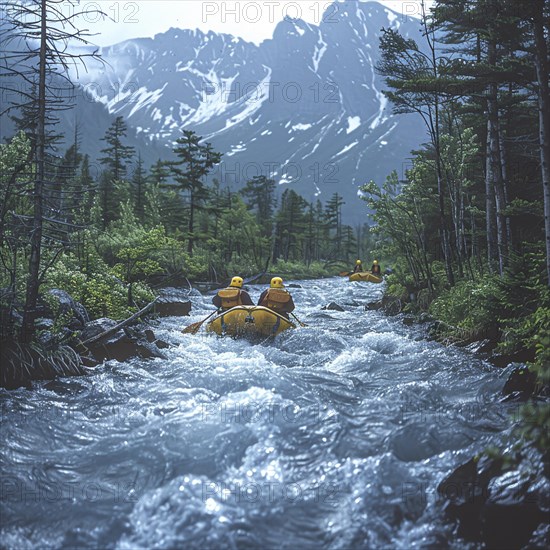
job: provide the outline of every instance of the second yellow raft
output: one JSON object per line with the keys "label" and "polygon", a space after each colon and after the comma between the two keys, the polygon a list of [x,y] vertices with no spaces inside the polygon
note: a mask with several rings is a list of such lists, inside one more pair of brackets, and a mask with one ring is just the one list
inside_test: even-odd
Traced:
{"label": "second yellow raft", "polygon": [[375,283],[380,283],[383,281],[382,277],[379,277],[369,272],[359,272],[349,275],[349,281],[365,281]]}
{"label": "second yellow raft", "polygon": [[263,306],[236,306],[220,314],[207,324],[206,329],[207,332],[213,332],[219,335],[227,335],[239,337],[244,336],[260,336],[264,337],[277,335],[290,328],[296,328],[296,325],[281,315]]}

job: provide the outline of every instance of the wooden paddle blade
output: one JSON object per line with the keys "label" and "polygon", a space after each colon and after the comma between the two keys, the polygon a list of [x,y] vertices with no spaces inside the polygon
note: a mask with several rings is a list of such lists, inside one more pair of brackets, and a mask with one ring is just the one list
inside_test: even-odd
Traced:
{"label": "wooden paddle blade", "polygon": [[188,326],[182,330],[183,335],[184,334],[188,334],[188,333],[192,334],[196,334],[202,325],[204,321],[200,321],[200,322],[193,323]]}
{"label": "wooden paddle blade", "polygon": [[339,276],[348,276],[352,273],[350,272],[346,271],[345,272],[341,272],[340,271]]}

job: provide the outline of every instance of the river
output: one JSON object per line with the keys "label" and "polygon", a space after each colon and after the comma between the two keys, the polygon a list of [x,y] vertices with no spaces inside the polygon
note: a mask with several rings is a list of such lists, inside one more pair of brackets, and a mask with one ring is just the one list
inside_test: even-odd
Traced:
{"label": "river", "polygon": [[[168,359],[106,363],[89,376],[36,383],[34,390],[1,391],[1,545],[6,548],[114,548],[118,549],[183,548],[409,548],[416,546],[467,548],[467,544],[452,540],[451,529],[442,519],[442,503],[436,492],[437,484],[457,466],[499,439],[509,429],[511,406],[499,402],[506,373],[464,351],[424,340],[422,326],[406,327],[400,320],[363,307],[383,294],[381,285],[328,279],[298,282],[303,288],[291,288],[299,317],[309,326],[282,334],[273,341],[254,343],[209,335],[183,335],[180,328],[211,313],[210,296],[192,295],[193,315],[189,318],[167,318],[155,330],[157,336],[175,345],[166,351]],[[321,306],[333,300],[347,311],[321,311]],[[255,300],[263,288],[251,285],[250,293]]]}

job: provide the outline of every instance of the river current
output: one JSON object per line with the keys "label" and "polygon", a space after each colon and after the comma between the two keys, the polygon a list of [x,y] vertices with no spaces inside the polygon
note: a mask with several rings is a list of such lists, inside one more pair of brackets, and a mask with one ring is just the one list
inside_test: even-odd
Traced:
{"label": "river current", "polygon": [[[180,329],[212,312],[211,297],[192,293],[192,317],[163,319],[155,330],[158,337],[173,344],[163,359],[110,362],[95,369],[89,376],[36,383],[33,390],[1,391],[1,546],[7,548],[111,548],[115,549],[186,548],[291,548],[397,548],[426,547],[468,548],[443,521],[442,502],[435,488],[454,468],[501,438],[511,425],[512,406],[499,403],[507,371],[500,370],[466,352],[425,340],[422,326],[405,327],[399,317],[389,318],[363,307],[383,294],[381,285],[336,279],[297,281],[301,288],[291,288],[298,317],[309,326],[281,334],[275,340],[256,343],[204,334],[182,335]],[[321,305],[335,300],[345,311],[321,311]],[[263,287],[251,285],[250,294],[256,300]]]}

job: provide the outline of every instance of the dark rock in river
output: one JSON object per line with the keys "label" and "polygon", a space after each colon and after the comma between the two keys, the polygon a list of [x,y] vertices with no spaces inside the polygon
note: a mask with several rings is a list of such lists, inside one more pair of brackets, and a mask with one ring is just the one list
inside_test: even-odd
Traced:
{"label": "dark rock in river", "polygon": [[491,352],[496,346],[496,342],[490,339],[485,339],[480,341],[475,341],[466,345],[466,346],[463,348],[472,353],[479,354],[486,354]]}
{"label": "dark rock in river", "polygon": [[544,500],[544,495],[548,490],[548,482],[544,480],[538,483],[536,475],[528,476],[518,470],[503,472],[503,460],[484,457],[478,461],[473,459],[455,469],[437,488],[438,492],[446,502],[444,508],[449,518],[458,521],[459,527],[457,535],[468,540],[482,543],[489,548],[521,548],[526,545],[539,525],[545,523],[546,519]]}
{"label": "dark rock in river", "polygon": [[365,309],[368,311],[378,310],[382,310],[386,315],[390,316],[394,316],[400,313],[402,309],[402,303],[400,299],[394,296],[383,295],[385,296],[381,300],[367,304],[366,303]]}
{"label": "dark rock in river", "polygon": [[[149,341],[146,334],[142,335],[133,331],[121,329],[114,333],[103,338],[96,342],[87,345],[88,349],[95,360],[101,362],[113,359],[122,362],[134,357],[149,358],[165,358],[165,356],[155,344]],[[94,338],[116,326],[117,322],[106,318],[102,318],[88,324],[80,336],[83,342],[89,339]]]}
{"label": "dark rock in river", "polygon": [[520,392],[521,396],[525,398],[532,396],[535,392],[537,381],[537,377],[536,373],[529,371],[528,367],[523,365],[515,368],[513,370],[510,374],[503,388],[502,392],[504,395],[508,395],[514,392]]}
{"label": "dark rock in river", "polygon": [[107,318],[101,318],[90,322],[86,326],[82,332],[80,336],[81,341],[85,341],[100,335],[110,329],[115,327],[117,325],[117,321]]}
{"label": "dark rock in river", "polygon": [[476,459],[472,459],[466,463],[458,467],[444,480],[439,484],[437,491],[446,502],[444,509],[450,519],[458,521],[459,526],[458,535],[468,540],[479,540],[481,535],[480,513],[487,498],[487,488],[491,475],[498,475],[501,470],[501,461],[486,459],[482,459],[482,465]]}
{"label": "dark rock in river", "polygon": [[188,299],[188,291],[171,287],[169,288],[165,288],[160,291],[160,296],[155,304],[154,309],[155,313],[161,317],[176,316],[188,316],[191,309],[191,303]]}
{"label": "dark rock in river", "polygon": [[535,349],[525,349],[512,354],[494,354],[487,359],[494,365],[498,367],[504,368],[513,363],[520,363],[533,362],[535,359]]}
{"label": "dark rock in river", "polygon": [[547,516],[539,509],[537,494],[530,490],[533,481],[516,470],[504,474],[492,480],[489,485],[489,496],[483,508],[481,521],[482,527],[482,540],[488,548],[521,548],[526,545],[539,523],[547,522]]}
{"label": "dark rock in river", "polygon": [[334,302],[332,302],[327,305],[323,307],[322,306],[322,310],[330,310],[344,312],[345,310],[341,306]]}

